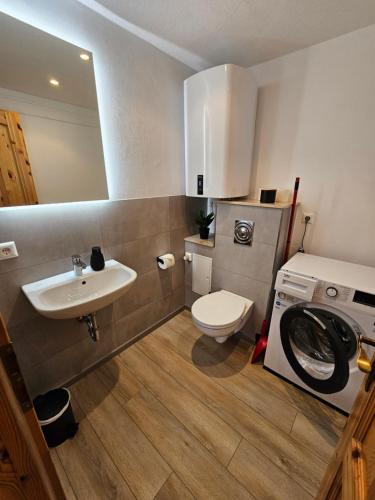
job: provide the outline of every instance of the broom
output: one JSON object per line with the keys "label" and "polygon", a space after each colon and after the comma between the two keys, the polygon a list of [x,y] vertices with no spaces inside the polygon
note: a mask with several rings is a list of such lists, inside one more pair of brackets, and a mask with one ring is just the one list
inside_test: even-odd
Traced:
{"label": "broom", "polygon": [[[284,256],[284,264],[288,259],[289,253],[293,230],[298,190],[299,189],[300,177],[296,177],[295,181],[293,197],[287,239]],[[267,345],[267,340],[268,322],[265,318],[262,323],[261,331],[260,335],[256,342],[256,345],[253,351],[251,359],[251,363],[255,363],[261,355],[265,352]]]}

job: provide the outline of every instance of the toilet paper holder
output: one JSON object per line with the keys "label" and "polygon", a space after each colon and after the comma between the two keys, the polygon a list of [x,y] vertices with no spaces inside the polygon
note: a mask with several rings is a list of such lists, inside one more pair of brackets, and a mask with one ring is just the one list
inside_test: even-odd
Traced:
{"label": "toilet paper holder", "polygon": [[169,253],[170,254],[165,254],[157,257],[157,263],[159,267],[159,268],[164,270],[174,266],[175,264],[175,259],[173,254]]}

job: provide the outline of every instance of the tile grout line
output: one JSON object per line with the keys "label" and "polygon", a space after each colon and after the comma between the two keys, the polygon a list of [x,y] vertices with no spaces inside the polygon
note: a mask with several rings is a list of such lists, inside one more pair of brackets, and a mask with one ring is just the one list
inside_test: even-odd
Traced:
{"label": "tile grout line", "polygon": [[[261,498],[259,498],[254,495],[247,487],[247,486],[240,481],[229,469],[230,465],[232,461],[242,442],[247,440],[242,436],[241,435],[241,439],[236,448],[226,467],[226,469],[228,472],[233,478],[236,481],[243,486],[243,487],[251,496],[254,500],[264,500]],[[264,456],[263,452],[262,455]]]}
{"label": "tile grout line", "polygon": [[[300,442],[300,446],[301,446],[307,449],[321,461],[325,463],[328,468],[329,464],[335,451],[336,445],[332,448],[331,457],[328,461],[324,458],[324,460],[318,453],[318,451],[312,448],[311,449],[307,447],[308,446]],[[294,436],[292,434],[294,426],[298,417],[298,415],[303,415],[301,416],[307,419],[309,418],[300,411],[297,411],[297,413],[290,431],[289,434],[292,439],[295,440]],[[312,417],[311,420],[312,420],[319,425],[318,421],[317,423]]]}
{"label": "tile grout line", "polygon": [[173,468],[170,474],[165,481],[161,487],[153,498],[153,500],[155,499],[167,482],[171,477],[174,474],[181,482],[186,489],[187,489],[194,499],[198,498],[194,495],[193,494],[188,487],[177,473]]}
{"label": "tile grout line", "polygon": [[162,489],[166,484],[167,482],[171,477],[174,472],[173,468],[170,473],[165,480],[159,489],[154,496],[153,499],[155,499]]}
{"label": "tile grout line", "polygon": [[178,478],[181,482],[186,488],[195,500],[198,500],[196,496],[192,493],[190,489],[185,483],[176,471],[174,471],[174,473]]}
{"label": "tile grout line", "polygon": [[291,434],[294,426],[295,425],[298,414],[301,413],[299,410],[297,410],[290,429],[288,433],[292,438]]}
{"label": "tile grout line", "polygon": [[[299,413],[306,418],[313,420],[316,424],[321,425],[323,424],[319,421],[319,417],[313,413],[308,412],[304,413],[300,406],[286,398],[281,395],[271,387],[270,389],[274,396],[283,402],[294,408],[297,413],[296,418]],[[331,411],[333,416],[341,415],[340,413],[321,402],[317,400],[308,394],[304,395],[308,398],[311,398],[318,404],[322,406],[319,410],[325,409]],[[253,377],[259,380],[263,380],[259,373],[254,373]],[[333,424],[337,431],[342,432],[343,427]],[[279,378],[280,377],[274,376],[279,380],[285,383],[288,388],[292,385],[286,382]],[[332,417],[328,415],[324,415],[329,421],[330,424],[332,424]],[[249,376],[243,375],[248,381],[252,380]],[[294,388],[298,391],[300,389]],[[302,391],[301,390],[301,394],[304,394]],[[265,370],[268,374],[267,370]],[[223,363],[227,364],[226,362]]]}
{"label": "tile grout line", "polygon": [[231,473],[229,470],[229,467],[233,459],[241,444],[245,438],[241,435],[241,438],[233,454],[229,460],[226,466],[227,470]]}
{"label": "tile grout line", "polygon": [[[314,500],[314,496],[303,486],[291,476],[270,459],[259,449],[256,446],[249,443],[245,437],[243,437],[240,443],[244,442],[250,446],[250,447],[254,447],[261,455],[271,462],[278,469],[279,469],[282,474],[288,477],[291,481],[292,482],[299,485],[311,498],[311,500]],[[236,480],[246,488],[246,487],[237,477],[233,475],[231,471],[228,470]],[[254,497],[258,500],[264,500],[262,496],[262,498]],[[230,461],[231,463],[234,456],[233,454],[233,456]],[[230,467],[230,463],[229,462],[228,467],[229,468]],[[253,496],[254,496],[252,492],[250,492]],[[240,447],[238,446],[237,450]]]}
{"label": "tile grout line", "polygon": [[[65,260],[69,260],[70,256],[63,257],[57,258],[53,258],[50,260],[44,260],[33,264],[25,265],[8,270],[4,271],[0,271],[0,276],[4,274],[14,274],[15,272],[22,271],[47,264],[53,264],[53,263]],[[139,238],[123,241],[113,244],[104,244],[102,234],[100,230],[102,241],[101,249],[109,248],[120,245],[124,245],[136,242],[136,241],[145,240],[149,241],[151,237],[159,236],[161,234],[169,233],[173,230],[167,229],[169,230],[164,230],[157,233],[153,233],[147,236],[143,236]],[[80,253],[91,253],[90,247],[86,250]],[[129,201],[127,200],[111,200],[114,201]],[[69,272],[70,268],[68,271],[62,271],[62,273]]]}

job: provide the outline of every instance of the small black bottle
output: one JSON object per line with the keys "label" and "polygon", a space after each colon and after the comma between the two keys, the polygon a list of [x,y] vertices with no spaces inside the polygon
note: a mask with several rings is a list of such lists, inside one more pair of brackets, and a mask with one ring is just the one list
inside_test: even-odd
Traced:
{"label": "small black bottle", "polygon": [[90,259],[90,263],[91,267],[94,271],[98,271],[102,270],[105,266],[104,256],[103,255],[99,246],[94,246],[96,247],[92,247],[92,251]]}

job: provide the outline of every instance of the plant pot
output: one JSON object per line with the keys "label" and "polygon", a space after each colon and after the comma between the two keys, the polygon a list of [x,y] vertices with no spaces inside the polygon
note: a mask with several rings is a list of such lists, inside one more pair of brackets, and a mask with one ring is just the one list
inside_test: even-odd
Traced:
{"label": "plant pot", "polygon": [[209,233],[209,228],[207,227],[200,227],[199,230],[200,238],[203,239],[208,239]]}

